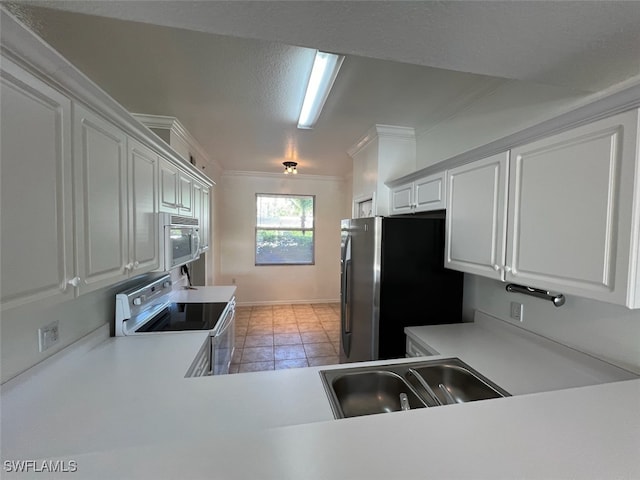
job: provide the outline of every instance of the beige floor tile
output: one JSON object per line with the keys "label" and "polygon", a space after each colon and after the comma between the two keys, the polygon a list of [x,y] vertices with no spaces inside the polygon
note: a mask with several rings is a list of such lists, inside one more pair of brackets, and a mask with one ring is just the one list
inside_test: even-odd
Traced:
{"label": "beige floor tile", "polygon": [[259,325],[255,326],[249,326],[247,331],[247,335],[268,335],[273,334],[273,327],[268,325]]}
{"label": "beige floor tile", "polygon": [[333,344],[328,342],[324,343],[304,344],[304,348],[307,357],[335,356],[337,353],[335,349]]}
{"label": "beige floor tile", "polygon": [[239,319],[237,317],[235,321],[236,327],[247,327],[249,323],[249,319],[247,318],[243,319]]}
{"label": "beige floor tile", "polygon": [[240,363],[250,363],[255,362],[274,361],[274,356],[273,347],[252,347],[243,349],[242,358]]}
{"label": "beige floor tile", "polygon": [[308,367],[309,363],[306,358],[292,358],[288,360],[275,360],[275,370],[284,370],[288,368],[299,368]]}
{"label": "beige floor tile", "polygon": [[297,323],[297,319],[294,315],[286,316],[281,316],[277,314],[275,314],[273,319],[273,323],[274,327],[276,325]]}
{"label": "beige floor tile", "polygon": [[283,369],[296,368],[300,368],[309,366],[306,358],[299,359],[275,360],[275,370]]}
{"label": "beige floor tile", "polygon": [[305,350],[302,345],[287,345],[283,346],[274,346],[274,356],[275,360],[284,360],[306,358],[306,354]]}
{"label": "beige floor tile", "polygon": [[278,346],[279,345],[287,345],[302,344],[302,339],[299,333],[276,333],[275,334],[276,330],[274,330],[274,345]]}
{"label": "beige floor tile", "polygon": [[239,365],[238,373],[242,373],[271,370],[274,370],[274,361],[267,361],[265,362],[261,362],[243,363]]}
{"label": "beige floor tile", "polygon": [[301,332],[300,336],[301,336],[303,343],[325,343],[330,341],[329,337],[324,332],[320,331],[313,331],[309,332]]}
{"label": "beige floor tile", "polygon": [[300,332],[312,332],[314,331],[318,332],[322,332],[325,330],[324,329],[321,323],[316,321],[317,322],[301,322],[299,321],[297,325]]}
{"label": "beige floor tile", "polygon": [[235,342],[234,344],[236,348],[236,349],[244,347],[245,337],[244,335],[238,335],[236,334],[235,338]]}
{"label": "beige floor tile", "polygon": [[298,324],[296,323],[292,323],[288,324],[282,324],[274,325],[273,329],[274,333],[282,334],[285,333],[299,333]]}
{"label": "beige floor tile", "polygon": [[274,321],[270,318],[254,318],[252,317],[249,321],[248,327],[263,326],[272,326]]}
{"label": "beige floor tile", "polygon": [[326,356],[324,357],[308,357],[307,359],[310,367],[311,366],[334,365],[339,364],[339,356]]}
{"label": "beige floor tile", "polygon": [[266,346],[273,346],[274,342],[273,335],[247,335],[244,344],[244,348]]}
{"label": "beige floor tile", "polygon": [[239,373],[239,370],[240,364],[231,364],[229,370],[229,374],[234,374]]}
{"label": "beige floor tile", "polygon": [[243,349],[241,348],[235,348],[232,358],[231,363],[235,364],[239,364],[241,361],[241,360],[243,353]]}

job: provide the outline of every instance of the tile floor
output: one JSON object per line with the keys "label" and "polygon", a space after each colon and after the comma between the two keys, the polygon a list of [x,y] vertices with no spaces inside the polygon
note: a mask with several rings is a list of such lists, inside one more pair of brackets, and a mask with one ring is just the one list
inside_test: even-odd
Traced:
{"label": "tile floor", "polygon": [[263,306],[241,306],[236,308],[236,348],[229,373],[234,373],[335,364],[339,363],[338,355],[340,338],[339,304],[326,304],[302,304]]}

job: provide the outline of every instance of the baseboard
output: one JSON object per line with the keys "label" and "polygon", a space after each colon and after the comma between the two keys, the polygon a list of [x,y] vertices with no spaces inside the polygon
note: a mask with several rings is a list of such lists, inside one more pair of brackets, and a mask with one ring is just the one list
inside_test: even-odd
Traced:
{"label": "baseboard", "polygon": [[312,300],[292,300],[252,302],[237,302],[237,307],[260,306],[286,305],[293,304],[297,305],[306,304],[338,304],[340,299],[314,299]]}

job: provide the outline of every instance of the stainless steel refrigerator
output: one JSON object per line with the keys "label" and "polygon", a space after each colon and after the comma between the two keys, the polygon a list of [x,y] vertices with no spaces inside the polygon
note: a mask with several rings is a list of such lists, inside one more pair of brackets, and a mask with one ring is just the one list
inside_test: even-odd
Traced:
{"label": "stainless steel refrigerator", "polygon": [[463,273],[444,268],[444,243],[445,231],[444,212],[438,212],[430,217],[376,217],[341,220],[341,328],[340,363],[405,357],[405,344],[404,327],[408,326],[462,322]]}

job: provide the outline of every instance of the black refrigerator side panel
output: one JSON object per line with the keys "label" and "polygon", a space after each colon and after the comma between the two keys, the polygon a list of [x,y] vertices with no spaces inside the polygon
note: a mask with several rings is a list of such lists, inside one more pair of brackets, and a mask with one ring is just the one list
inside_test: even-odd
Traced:
{"label": "black refrigerator side panel", "polygon": [[424,218],[388,217],[383,220],[382,237],[381,280],[379,334],[379,359],[404,357],[406,345],[404,327],[409,326],[448,323],[458,323],[462,321],[463,273],[444,268],[444,256],[445,222],[443,218]]}

